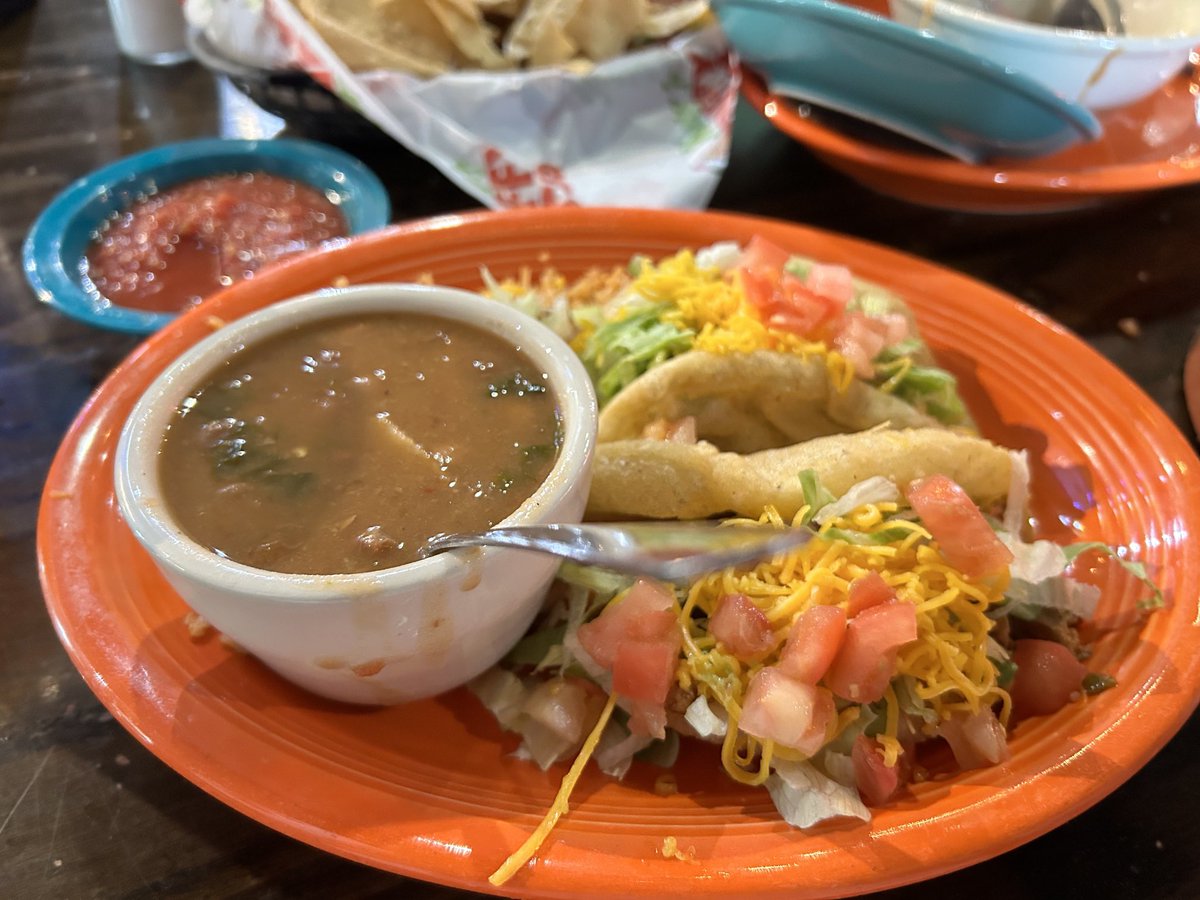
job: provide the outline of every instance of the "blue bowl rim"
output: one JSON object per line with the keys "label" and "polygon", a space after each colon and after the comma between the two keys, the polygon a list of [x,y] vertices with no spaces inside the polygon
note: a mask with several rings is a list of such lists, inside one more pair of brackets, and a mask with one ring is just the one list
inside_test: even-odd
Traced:
{"label": "blue bowl rim", "polygon": [[[63,189],[37,217],[22,246],[22,263],[26,278],[38,300],[77,320],[99,327],[134,334],[147,334],[158,330],[176,317],[177,313],[143,311],[114,305],[99,306],[68,271],[59,242],[67,226],[97,194],[130,179],[177,163],[214,158],[213,174],[229,172],[229,157],[244,157],[249,165],[260,159],[309,159],[344,173],[346,186],[353,187],[361,199],[359,221],[348,228],[351,236],[388,225],[391,216],[390,201],[384,184],[362,161],[337,148],[314,141],[291,138],[253,139],[202,138],[157,146],[116,160],[79,178]],[[177,182],[165,180],[164,187]]]}
{"label": "blue bowl rim", "polygon": [[1073,127],[1086,139],[1098,139],[1103,129],[1097,117],[1085,107],[1061,97],[1024,74],[941,39],[930,32],[912,28],[866,9],[828,0],[713,0],[713,7],[719,18],[721,7],[741,7],[776,12],[784,15],[795,14],[823,17],[832,24],[869,30],[873,36],[886,41],[903,50],[916,51],[969,74],[979,75],[991,82],[1014,92],[1054,113],[1065,123]]}

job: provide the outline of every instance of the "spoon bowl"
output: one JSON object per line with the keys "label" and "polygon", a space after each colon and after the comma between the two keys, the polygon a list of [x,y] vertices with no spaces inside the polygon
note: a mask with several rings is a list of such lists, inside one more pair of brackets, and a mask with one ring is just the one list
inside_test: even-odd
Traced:
{"label": "spoon bowl", "polygon": [[[1068,0],[1072,10],[1031,0],[1009,0],[1000,12],[998,3],[975,0],[887,0],[894,20],[933,34],[944,41],[1026,75],[1054,93],[1094,111],[1122,107],[1149,96],[1187,67],[1192,50],[1200,43],[1200,3],[1162,0],[1124,0],[1114,5],[1097,0],[1074,7],[1077,0]],[[1099,28],[1087,28],[1099,19],[1104,24]]]}
{"label": "spoon bowl", "polygon": [[1115,0],[1063,0],[1054,13],[1051,24],[1055,27],[1097,32],[1114,35],[1121,35],[1125,33],[1124,17],[1119,2]]}
{"label": "spoon bowl", "polygon": [[764,559],[802,546],[815,535],[811,529],[800,527],[782,529],[771,526],[727,526],[707,521],[631,523],[520,525],[494,528],[484,532],[467,534],[438,534],[428,540],[419,554],[424,557],[459,548],[481,546],[502,546],[550,554],[566,560],[626,574],[646,576],[669,582],[685,583],[707,573]]}
{"label": "spoon bowl", "polygon": [[1054,153],[1076,143],[1096,139],[1102,128],[1093,114],[1029,78],[935,36],[856,7],[822,0],[714,0],[713,7],[726,33],[745,64],[763,75],[773,92],[840,112],[885,127],[971,164],[997,157],[1035,157]]}

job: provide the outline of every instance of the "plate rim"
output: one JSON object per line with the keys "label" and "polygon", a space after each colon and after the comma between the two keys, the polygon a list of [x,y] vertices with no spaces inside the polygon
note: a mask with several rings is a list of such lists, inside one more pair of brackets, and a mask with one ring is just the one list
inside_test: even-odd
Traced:
{"label": "plate rim", "polygon": [[[331,833],[306,823],[280,819],[278,810],[268,810],[236,793],[209,772],[199,772],[182,761],[177,751],[156,742],[139,725],[136,711],[126,708],[74,639],[69,623],[61,617],[63,601],[55,595],[51,547],[56,487],[71,464],[70,451],[95,424],[94,413],[159,346],[186,339],[180,322],[200,324],[214,310],[201,306],[143,342],[98,386],[73,422],[54,458],[40,505],[37,537],[39,574],[49,614],[61,642],[88,685],[115,718],[167,766],[225,804],[278,831],[332,853],[390,871],[474,891],[504,893],[476,880],[448,875],[445,869],[429,870],[415,862],[406,866],[367,852],[344,834]],[[566,222],[584,227],[592,218],[611,229],[636,220],[685,223],[689,230],[715,234],[746,228],[791,237],[796,244],[829,239],[848,253],[867,249],[882,262],[911,264],[926,274],[950,277],[1003,304],[1084,350],[1089,360],[1120,380],[1121,388],[1145,399],[1160,433],[1192,466],[1190,490],[1200,496],[1200,461],[1184,435],[1130,378],[1062,325],[991,286],[946,267],[887,247],[822,229],[774,219],[730,213],[590,208],[586,209],[486,211],[413,220],[354,240],[352,245],[385,245],[408,236],[466,228],[486,229],[485,222],[498,221],[511,227],[561,233]],[[1182,702],[1174,702],[1171,723],[1138,742],[1135,758],[1098,790],[1084,791],[1033,828],[992,843],[985,854],[959,852],[936,866],[923,866],[918,874],[877,875],[845,886],[855,892],[881,889],[921,881],[991,858],[1035,838],[1096,803],[1127,780],[1176,734],[1200,702],[1200,659],[1191,660],[1189,694]],[[288,281],[289,275],[319,270],[343,248],[335,248],[285,263],[256,282],[236,286],[216,296],[226,297]],[[530,896],[582,896],[588,893],[560,883],[579,876],[570,866],[542,867],[541,876],[511,883]],[[795,895],[795,886],[784,874],[759,872],[753,886],[758,891]],[[711,893],[748,888],[732,883],[688,883],[691,889]],[[1196,633],[1190,639],[1200,649]],[[692,240],[709,240],[700,234]]]}
{"label": "plate rim", "polygon": [[780,131],[817,153],[827,154],[847,163],[865,167],[879,173],[904,176],[915,180],[968,189],[993,191],[998,200],[1007,194],[1036,193],[1045,197],[1083,198],[1138,193],[1184,186],[1200,182],[1200,156],[1194,166],[1168,166],[1169,160],[1101,166],[1067,172],[1028,168],[1026,162],[1019,168],[1005,168],[986,163],[972,165],[950,158],[926,157],[859,140],[797,113],[791,106],[795,101],[769,91],[761,75],[743,66],[740,92],[751,108]]}

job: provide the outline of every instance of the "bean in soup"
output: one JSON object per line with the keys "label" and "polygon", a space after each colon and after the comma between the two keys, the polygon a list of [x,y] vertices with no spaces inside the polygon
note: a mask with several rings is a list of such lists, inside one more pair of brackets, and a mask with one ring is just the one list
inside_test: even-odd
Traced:
{"label": "bean in soup", "polygon": [[557,406],[544,374],[519,350],[497,336],[468,324],[427,315],[387,313],[327,320],[301,326],[233,354],[186,399],[164,437],[159,464],[165,501],[183,529],[195,540],[227,558],[260,568],[289,573],[330,574],[378,570],[413,561],[426,538],[440,532],[484,530],[508,516],[538,488],[556,461],[561,435]]}

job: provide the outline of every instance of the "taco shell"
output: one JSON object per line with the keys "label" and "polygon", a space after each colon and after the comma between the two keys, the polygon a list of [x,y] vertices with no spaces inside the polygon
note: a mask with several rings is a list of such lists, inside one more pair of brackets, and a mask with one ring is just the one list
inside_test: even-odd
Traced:
{"label": "taco shell", "polygon": [[844,391],[835,386],[823,359],[763,350],[745,354],[720,354],[702,351],[689,351],[654,368],[634,380],[605,406],[600,416],[598,438],[601,443],[640,438],[648,425],[659,420],[695,419],[697,438],[725,451],[748,453],[787,446],[821,436],[861,431],[886,423],[896,428],[935,427],[939,423],[905,401],[857,379]]}
{"label": "taco shell", "polygon": [[791,446],[746,454],[723,452],[708,443],[687,444],[641,439],[622,440],[598,445],[586,516],[593,521],[631,518],[692,519],[728,514],[757,518],[766,506],[773,506],[787,520],[805,504],[799,473],[810,468],[833,495],[839,495],[866,478],[879,475],[889,477],[902,488],[916,478],[942,473],[957,482],[982,507],[1004,499],[1009,488],[1012,462],[1007,450],[981,438],[939,428],[918,428],[901,430],[876,429],[861,433],[825,436]]}

